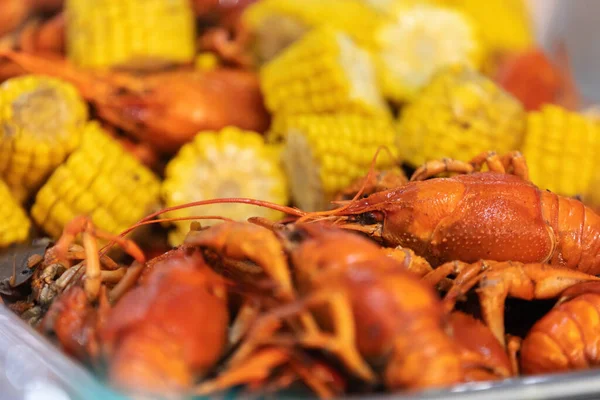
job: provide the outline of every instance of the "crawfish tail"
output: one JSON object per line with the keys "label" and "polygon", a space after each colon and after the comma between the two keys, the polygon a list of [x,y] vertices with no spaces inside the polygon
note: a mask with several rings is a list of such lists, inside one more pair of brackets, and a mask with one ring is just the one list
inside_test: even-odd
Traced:
{"label": "crawfish tail", "polygon": [[522,343],[520,361],[523,374],[537,374],[589,368],[600,363],[600,354],[598,350],[598,346],[600,327],[600,294],[594,293],[586,293],[560,305],[553,309],[534,325]]}

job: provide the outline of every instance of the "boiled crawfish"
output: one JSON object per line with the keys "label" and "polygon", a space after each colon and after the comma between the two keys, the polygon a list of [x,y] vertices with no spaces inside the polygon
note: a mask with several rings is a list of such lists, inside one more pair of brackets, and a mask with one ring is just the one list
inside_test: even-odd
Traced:
{"label": "boiled crawfish", "polygon": [[[147,143],[161,153],[172,153],[202,130],[215,130],[231,125],[250,130],[262,132],[268,127],[269,117],[264,107],[257,77],[254,72],[232,69],[220,69],[202,72],[179,70],[142,76],[116,72],[100,73],[86,72],[78,69],[62,59],[4,50],[0,55],[9,63],[1,70],[11,74],[40,73],[63,79],[75,85],[86,99],[91,102],[100,118],[124,130],[138,139]],[[10,76],[0,76],[5,79]]]}
{"label": "boiled crawfish", "polygon": [[535,374],[559,372],[574,370],[586,369],[600,364],[600,354],[598,350],[598,343],[600,339],[600,327],[599,323],[600,305],[600,284],[596,282],[588,282],[572,286],[563,293],[556,306],[537,322],[531,329],[523,341],[520,352],[520,365],[524,374]]}
{"label": "boiled crawfish", "polygon": [[[126,390],[141,390],[146,393],[166,394],[188,390],[192,387],[195,379],[205,373],[217,363],[226,346],[228,323],[227,292],[224,280],[213,272],[205,263],[198,251],[182,248],[174,250],[149,262],[147,269],[144,256],[136,253],[137,267],[132,267],[108,295],[106,286],[101,286],[98,251],[95,238],[116,239],[134,254],[138,247],[126,239],[118,239],[95,229],[87,218],[81,217],[69,226],[53,250],[58,260],[63,260],[65,250],[78,234],[82,232],[85,251],[85,275],[84,286],[74,285],[53,302],[41,325],[45,332],[55,334],[64,351],[83,360],[98,364],[102,360],[107,362],[109,379],[113,385]],[[108,298],[112,301],[120,300],[112,308]],[[127,290],[138,280],[136,288]],[[99,298],[99,307],[93,306]]]}
{"label": "boiled crawfish", "polygon": [[[279,293],[289,300],[301,299],[281,307],[269,308],[256,321],[227,367],[234,370],[246,362],[246,356],[261,346],[287,346],[295,343],[306,347],[325,350],[334,355],[356,376],[370,382],[382,379],[389,388],[421,388],[445,386],[468,379],[502,377],[511,374],[511,369],[501,345],[488,330],[487,339],[480,342],[481,348],[463,346],[443,329],[444,313],[438,298],[432,287],[425,284],[374,243],[353,233],[320,224],[298,224],[285,228],[274,228],[284,246],[275,242],[276,238],[265,228],[237,222],[227,222],[204,230],[190,231],[184,245],[209,249],[218,253],[225,259],[256,261],[257,266],[264,267],[261,258],[273,255],[275,260],[265,272],[279,282]],[[283,321],[294,317],[299,318],[301,328],[292,335],[274,333]],[[200,386],[210,390],[227,388],[231,381],[226,372],[212,381]],[[265,244],[266,251],[254,253],[246,251],[253,247],[251,243]],[[286,249],[291,265],[287,265],[280,249]],[[483,357],[496,351],[500,352],[498,356]],[[487,372],[479,374],[473,371],[479,368]],[[234,271],[239,268],[237,264],[230,264]],[[287,285],[292,281],[297,282],[293,288]],[[462,367],[471,371],[466,375]],[[481,331],[487,330],[482,324]]]}
{"label": "boiled crawfish", "polygon": [[[492,151],[476,156],[470,163],[454,160],[430,161],[415,171],[408,184],[392,189],[374,193],[366,198],[349,201],[334,210],[309,213],[301,210],[252,199],[218,199],[194,202],[158,212],[146,218],[151,219],[163,212],[187,207],[218,203],[242,203],[272,208],[299,218],[298,222],[327,220],[343,228],[361,232],[389,247],[409,248],[436,267],[443,263],[457,260],[472,263],[482,260],[511,261],[526,263],[547,263],[592,274],[600,274],[600,216],[577,199],[567,198],[540,189],[528,180],[528,170],[523,156],[518,151],[500,157]],[[428,179],[440,173],[460,173],[454,177]],[[485,164],[490,169],[486,172],[480,172]]]}

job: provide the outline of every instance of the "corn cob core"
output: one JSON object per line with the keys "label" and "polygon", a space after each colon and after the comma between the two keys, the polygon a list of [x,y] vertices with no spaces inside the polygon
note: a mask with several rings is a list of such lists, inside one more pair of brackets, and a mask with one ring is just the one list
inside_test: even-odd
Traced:
{"label": "corn cob core", "polygon": [[74,150],[79,143],[81,133],[88,116],[87,106],[73,85],[50,77],[31,75],[27,75],[7,80],[0,87],[0,123],[2,127],[0,131],[0,178],[4,179],[19,202],[23,201],[35,191],[55,168]]}
{"label": "corn cob core", "polygon": [[28,238],[31,225],[30,220],[21,206],[12,195],[9,187],[0,179],[0,248],[6,247],[16,243],[24,242]]}
{"label": "corn cob core", "polygon": [[[351,184],[354,180],[367,174],[374,156],[380,146],[386,146],[395,157],[397,153],[394,144],[395,131],[392,124],[388,119],[367,117],[355,114],[332,114],[330,115],[314,115],[292,116],[279,123],[278,128],[286,131],[280,134],[272,133],[274,137],[282,136],[286,138],[283,154],[284,166],[290,182],[294,202],[305,211],[327,210],[329,201],[333,199],[334,195]],[[384,169],[391,166],[396,162],[385,151],[377,157],[376,167]]]}
{"label": "corn cob core", "polygon": [[[218,132],[208,131],[199,133],[193,141],[183,146],[178,153],[168,164],[162,189],[162,195],[167,206],[174,206],[194,201],[228,197],[246,197],[273,202],[284,205],[288,203],[288,191],[286,178],[280,163],[280,150],[277,146],[265,144],[263,136],[254,132],[241,130],[235,127],[227,127]],[[243,221],[253,216],[263,217],[276,220],[282,217],[282,213],[264,208],[241,204],[215,204],[196,209],[188,209],[171,212],[167,217],[183,217],[195,215],[215,215]],[[170,242],[174,245],[180,245],[189,228],[190,221],[176,222],[176,229],[170,233]],[[215,220],[201,220],[202,225],[210,225],[220,222]]]}
{"label": "corn cob core", "polygon": [[522,151],[527,160],[531,180],[542,189],[548,189],[556,193],[568,196],[586,195],[594,179],[597,173],[597,156],[600,152],[600,124],[580,114],[552,105],[546,105],[539,111],[529,113],[527,119],[527,128]]}
{"label": "corn cob core", "polygon": [[101,67],[124,66],[137,68],[158,67],[173,63],[183,63],[192,62],[195,52],[195,24],[193,11],[189,0],[67,0],[65,6],[67,18],[67,52],[70,60],[82,67]]}
{"label": "corn cob core", "polygon": [[38,193],[31,212],[34,221],[50,235],[55,238],[59,237],[66,223],[80,215],[89,215],[98,228],[115,234],[121,232],[143,217],[159,203],[160,185],[158,178],[149,170],[141,164],[103,130],[97,122],[91,122],[85,127],[81,146],[69,156],[66,162],[58,167]]}
{"label": "corn cob core", "polygon": [[484,50],[475,25],[467,16],[451,9],[424,4],[399,9],[393,22],[382,27],[377,34],[378,42],[378,49],[375,54],[381,86],[385,96],[398,102],[413,100],[421,88],[427,84],[438,70],[450,65],[461,64],[476,69],[480,67],[483,57]]}
{"label": "corn cob core", "polygon": [[470,16],[477,24],[483,28],[481,32],[484,40],[491,50],[495,52],[513,52],[525,50],[534,44],[534,36],[532,23],[526,2],[521,0],[437,0],[445,3],[452,8],[459,10]]}
{"label": "corn cob core", "polygon": [[374,68],[368,53],[355,45],[347,35],[329,28],[319,28],[309,33],[301,40],[291,46],[262,68],[260,72],[261,85],[267,108],[274,113],[297,114],[303,113],[353,111],[368,114],[378,114],[390,112],[379,92]]}
{"label": "corn cob core", "polygon": [[446,157],[468,160],[483,151],[492,150],[502,153],[520,148],[525,127],[526,115],[522,106],[519,102],[489,79],[474,71],[460,67],[452,67],[438,74],[414,101],[403,110],[398,123],[398,145],[401,156],[414,166],[420,165],[427,161]]}
{"label": "corn cob core", "polygon": [[261,0],[250,6],[244,14],[245,21],[255,34],[255,49],[260,63],[266,62],[274,58],[284,49],[301,38],[305,33],[316,27],[326,26],[346,33],[359,45],[367,49],[371,48],[374,43],[373,32],[388,18],[362,0]]}

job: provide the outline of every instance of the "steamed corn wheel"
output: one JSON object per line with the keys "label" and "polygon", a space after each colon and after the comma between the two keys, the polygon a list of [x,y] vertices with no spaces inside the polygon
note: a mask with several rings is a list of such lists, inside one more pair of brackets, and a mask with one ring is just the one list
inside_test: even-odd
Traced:
{"label": "steamed corn wheel", "polygon": [[165,64],[192,62],[195,54],[195,23],[193,11],[189,0],[67,0],[65,6],[67,18],[67,51],[69,59],[81,67],[107,67],[118,66],[141,67],[161,66]]}
{"label": "steamed corn wheel", "polygon": [[533,27],[528,8],[525,0],[438,0],[444,2],[448,5],[467,14],[483,28],[481,32],[486,43],[493,52],[513,52],[525,50],[534,44],[534,36]]}
{"label": "steamed corn wheel", "polygon": [[368,49],[372,47],[374,42],[373,32],[388,19],[363,0],[260,0],[249,7],[244,14],[245,21],[255,33],[256,37],[255,49],[260,62],[266,62],[274,58],[284,49],[301,38],[304,34],[316,27],[326,26],[346,33],[360,46]]}
{"label": "steamed corn wheel", "polygon": [[0,248],[6,247],[12,244],[23,242],[28,238],[31,222],[23,209],[13,196],[8,186],[0,179]]}
{"label": "steamed corn wheel", "polygon": [[522,151],[527,161],[531,180],[542,189],[548,189],[556,193],[568,196],[585,195],[598,170],[597,163],[597,156],[600,152],[600,127],[599,123],[580,114],[552,105],[546,105],[539,111],[529,113],[527,120],[527,128]]}
{"label": "steamed corn wheel", "polygon": [[3,128],[0,132],[0,178],[5,180],[19,202],[23,201],[35,191],[55,168],[79,145],[80,135],[88,116],[87,106],[73,85],[50,77],[31,75],[9,79],[0,86],[0,124]]}
{"label": "steamed corn wheel", "polygon": [[361,115],[340,113],[336,114],[289,116],[279,121],[270,134],[273,137],[285,137],[283,156],[284,166],[289,179],[294,202],[304,211],[314,211],[327,209],[335,194],[349,186],[354,180],[367,174],[372,161],[379,147],[384,145],[391,153],[393,158],[385,151],[380,152],[375,165],[382,170],[395,165],[397,152],[394,146],[395,131],[390,120],[385,118],[366,117]]}
{"label": "steamed corn wheel", "polygon": [[433,159],[450,158],[467,160],[484,151],[493,150],[502,153],[520,148],[525,127],[526,113],[519,102],[489,79],[474,71],[461,67],[452,67],[439,73],[414,101],[403,110],[398,123],[398,148],[403,159],[416,166]]}
{"label": "steamed corn wheel", "polygon": [[[277,146],[265,144],[263,136],[254,132],[241,130],[235,127],[227,127],[218,132],[208,131],[199,133],[193,141],[183,146],[178,153],[167,165],[165,180],[162,187],[162,194],[167,207],[195,201],[228,197],[245,197],[273,202],[284,205],[288,203],[288,190],[286,178],[280,164],[280,150]],[[195,215],[216,215],[242,221],[254,216],[264,217],[275,220],[281,218],[284,214],[269,209],[243,204],[215,204],[196,208],[180,210],[168,213],[168,217],[185,217]],[[189,230],[190,221],[176,222],[176,229],[171,232],[169,240],[174,245],[179,245]],[[211,225],[219,221],[201,220],[201,225]]]}
{"label": "steamed corn wheel", "polygon": [[38,193],[31,211],[32,219],[51,236],[55,238],[59,237],[65,225],[76,216],[87,214],[98,228],[115,234],[124,230],[142,218],[159,203],[160,183],[157,177],[115,141],[95,122],[91,122],[85,127],[81,146],[69,156],[66,162],[58,167]]}
{"label": "steamed corn wheel", "polygon": [[478,29],[472,20],[465,15],[452,9],[426,4],[418,4],[397,8],[394,21],[380,28],[377,34],[378,46],[374,54],[381,87],[386,97],[399,102],[413,100],[417,94],[431,79],[438,70],[451,65],[464,65],[477,70],[481,65],[485,51],[479,36]]}
{"label": "steamed corn wheel", "polygon": [[267,108],[273,113],[291,114],[350,111],[375,114],[390,112],[378,89],[376,76],[371,58],[367,52],[355,45],[347,35],[329,28],[318,28],[305,36],[263,67],[260,72],[261,86]]}

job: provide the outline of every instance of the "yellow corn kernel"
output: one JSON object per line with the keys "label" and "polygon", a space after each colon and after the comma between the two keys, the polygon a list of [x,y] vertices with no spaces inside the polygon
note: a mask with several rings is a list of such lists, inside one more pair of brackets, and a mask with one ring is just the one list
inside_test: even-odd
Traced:
{"label": "yellow corn kernel", "polygon": [[53,238],[59,237],[66,223],[75,217],[81,215],[88,215],[99,228],[112,233],[119,233],[143,217],[159,204],[160,186],[159,180],[152,172],[142,165],[117,142],[112,139],[96,122],[90,122],[84,129],[81,146],[70,155],[66,162],[58,167],[37,194],[31,213],[33,220]]}
{"label": "yellow corn kernel", "polygon": [[534,36],[532,20],[525,0],[437,0],[444,2],[449,6],[461,11],[470,16],[477,24],[483,28],[481,31],[483,38],[492,52],[514,52],[524,50],[534,45]]}
{"label": "yellow corn kernel", "polygon": [[527,119],[527,127],[522,152],[526,158],[530,173],[531,180],[542,189],[548,189],[556,193],[567,196],[586,195],[597,172],[597,156],[600,151],[600,123],[575,112],[571,112],[558,106],[546,105],[539,111],[529,113]]}
{"label": "yellow corn kernel", "polygon": [[159,67],[167,64],[192,62],[195,54],[195,23],[193,10],[189,0],[67,0],[65,4],[67,27],[67,52],[70,60],[82,67],[111,67],[115,66],[140,68]]}
{"label": "yellow corn kernel", "polygon": [[343,33],[324,27],[312,31],[264,66],[260,72],[261,85],[267,108],[274,113],[294,114],[349,111],[370,114],[378,114],[390,112],[377,87],[375,72],[369,54],[357,46]]}
{"label": "yellow corn kernel", "polygon": [[[167,165],[162,190],[163,199],[168,207],[194,201],[228,197],[247,197],[286,205],[289,199],[287,181],[280,163],[280,151],[278,146],[265,144],[263,136],[254,132],[241,130],[235,127],[227,127],[218,132],[210,131],[197,133],[193,141],[183,146],[178,153]],[[279,212],[264,208],[242,204],[215,204],[198,208],[185,209],[169,213],[168,217],[185,217],[195,215],[213,215],[226,217],[236,220],[244,220],[253,216],[263,217],[275,220],[284,216]],[[176,222],[176,229],[171,232],[170,241],[174,246],[180,244],[189,229],[190,221]],[[212,220],[200,220],[202,225],[211,225],[220,221]]]}
{"label": "yellow corn kernel", "polygon": [[439,73],[414,101],[403,110],[398,123],[398,149],[403,158],[414,166],[420,165],[427,161],[446,157],[467,160],[484,151],[493,150],[502,153],[520,148],[524,132],[526,115],[522,106],[519,102],[489,79],[474,71],[461,67],[452,67]]}
{"label": "yellow corn kernel", "polygon": [[260,64],[269,61],[290,45],[298,40],[306,33],[316,27],[325,26],[344,32],[348,35],[360,46],[367,49],[371,48],[374,42],[374,33],[377,27],[386,21],[387,17],[362,0],[260,0],[249,7],[244,14],[245,21],[255,34],[255,48]]}
{"label": "yellow corn kernel", "polygon": [[400,102],[413,100],[422,88],[427,85],[435,73],[444,67],[459,64],[475,69],[480,68],[484,55],[484,48],[480,39],[477,27],[469,17],[452,9],[426,4],[418,4],[397,8],[394,21],[380,28],[377,34],[377,48],[374,54],[382,91],[387,98]]}
{"label": "yellow corn kernel", "polygon": [[0,125],[4,127],[0,131],[0,178],[6,181],[18,202],[24,202],[43,182],[49,175],[76,147],[79,143],[81,132],[88,117],[87,105],[81,97],[75,87],[68,83],[47,76],[28,75],[9,79],[0,86]]}
{"label": "yellow corn kernel", "polygon": [[8,186],[0,179],[0,248],[6,247],[16,243],[24,242],[29,236],[31,222],[23,209],[13,196]]}
{"label": "yellow corn kernel", "polygon": [[384,118],[341,113],[333,114],[288,116],[277,122],[270,134],[273,140],[284,136],[283,162],[290,182],[293,200],[302,209],[306,211],[324,210],[328,208],[328,202],[332,200],[335,194],[348,186],[356,179],[366,174],[379,147],[384,146],[392,153],[392,158],[387,151],[382,151],[377,158],[376,167],[383,169],[390,167],[397,162],[397,151],[394,145],[395,132],[391,120]]}

